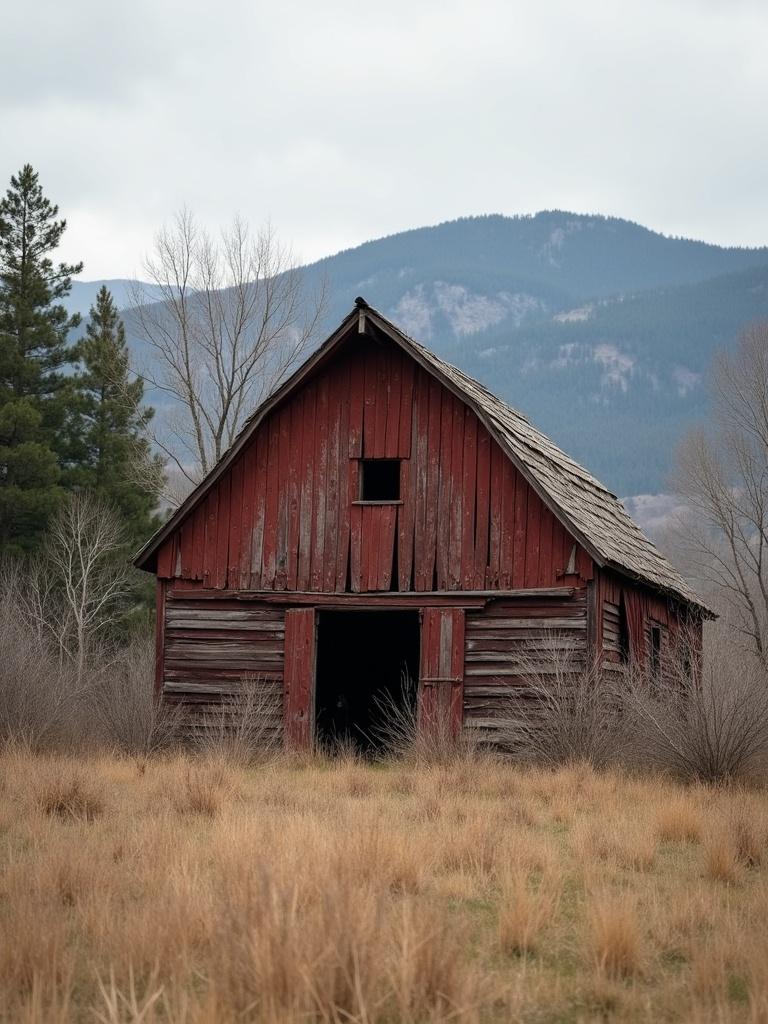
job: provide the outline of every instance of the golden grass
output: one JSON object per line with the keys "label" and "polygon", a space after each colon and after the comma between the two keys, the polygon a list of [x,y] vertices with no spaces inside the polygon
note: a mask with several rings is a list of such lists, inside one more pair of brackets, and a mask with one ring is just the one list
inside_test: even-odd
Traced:
{"label": "golden grass", "polygon": [[685,789],[661,779],[640,780],[578,766],[547,772],[480,760],[369,767],[353,760],[279,760],[251,770],[214,759],[41,756],[10,748],[0,755],[0,1021],[33,1024],[85,1021],[107,1024],[207,1024],[234,1021],[384,1024],[436,1022],[768,1021],[768,797],[761,791]]}

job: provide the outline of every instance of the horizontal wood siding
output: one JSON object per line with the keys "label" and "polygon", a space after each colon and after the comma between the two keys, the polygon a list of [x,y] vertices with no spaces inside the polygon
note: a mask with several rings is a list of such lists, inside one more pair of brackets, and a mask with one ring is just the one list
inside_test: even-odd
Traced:
{"label": "horizontal wood siding", "polygon": [[[591,573],[591,562],[581,550],[571,563],[579,570],[564,580],[574,542],[507,458],[471,410],[392,343],[377,344],[356,334],[336,358],[267,418],[244,451],[158,553],[158,576],[199,582],[210,589],[333,592],[488,590],[555,586]],[[401,503],[377,506],[353,504],[358,496],[359,458],[402,458]]]}
{"label": "horizontal wood siding", "polygon": [[553,658],[567,658],[570,665],[585,665],[588,656],[586,599],[584,590],[577,590],[571,599],[527,599],[495,602],[484,610],[468,611],[466,617],[464,677],[464,730],[469,735],[492,741],[501,720],[514,717],[516,702],[529,699],[528,685],[532,676],[546,676],[554,671]]}
{"label": "horizontal wood siding", "polygon": [[235,698],[242,692],[244,679],[255,690],[261,712],[260,716],[268,733],[275,739],[282,737],[285,612],[278,606],[242,600],[200,601],[191,594],[182,598],[166,597],[162,634],[162,698],[171,706],[181,705],[184,710],[184,722],[188,728],[202,727],[224,700]]}

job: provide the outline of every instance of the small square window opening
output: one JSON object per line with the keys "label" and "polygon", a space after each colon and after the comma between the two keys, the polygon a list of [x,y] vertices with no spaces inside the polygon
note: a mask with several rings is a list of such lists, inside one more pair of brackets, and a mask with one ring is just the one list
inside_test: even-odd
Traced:
{"label": "small square window opening", "polygon": [[360,483],[360,500],[368,502],[394,502],[400,500],[400,460],[394,459],[367,459],[361,460]]}

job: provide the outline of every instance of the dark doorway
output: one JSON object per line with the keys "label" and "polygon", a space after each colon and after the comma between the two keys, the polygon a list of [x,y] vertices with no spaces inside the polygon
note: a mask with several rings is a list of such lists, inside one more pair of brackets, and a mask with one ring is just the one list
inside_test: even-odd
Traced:
{"label": "dark doorway", "polygon": [[[384,744],[381,702],[393,702],[404,711],[409,703],[414,708],[419,668],[419,617],[416,611],[319,612],[316,682],[316,735],[319,742],[328,747],[349,742],[362,753],[374,753]],[[404,686],[404,679],[409,679],[412,685]]]}

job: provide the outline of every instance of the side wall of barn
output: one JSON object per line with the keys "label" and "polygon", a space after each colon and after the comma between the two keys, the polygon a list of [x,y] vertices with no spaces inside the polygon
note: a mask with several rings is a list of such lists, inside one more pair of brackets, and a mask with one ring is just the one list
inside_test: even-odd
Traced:
{"label": "side wall of barn", "polygon": [[679,603],[644,586],[632,583],[614,572],[596,569],[594,581],[595,599],[594,644],[606,671],[623,672],[630,661],[655,675],[670,675],[674,670],[675,659],[690,661],[699,657],[702,643],[702,620],[700,616],[682,608]]}

